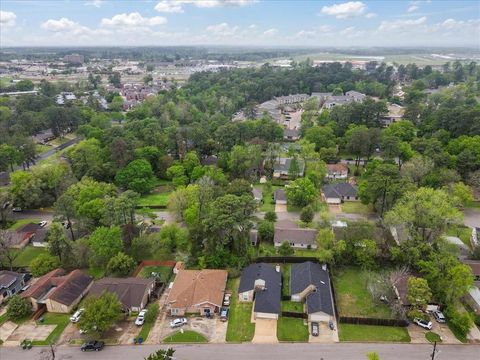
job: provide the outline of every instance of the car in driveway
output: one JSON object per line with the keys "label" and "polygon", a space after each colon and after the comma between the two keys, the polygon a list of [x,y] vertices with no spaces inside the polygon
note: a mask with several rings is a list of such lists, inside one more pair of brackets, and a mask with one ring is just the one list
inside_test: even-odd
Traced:
{"label": "car in driveway", "polygon": [[40,221],[38,225],[43,228],[44,227],[47,225],[47,221]]}
{"label": "car in driveway", "polygon": [[103,349],[105,344],[104,343],[103,341],[91,340],[93,341],[88,341],[81,345],[81,351],[99,351]]}
{"label": "car in driveway", "polygon": [[433,311],[432,314],[438,323],[445,323],[446,321],[446,319],[443,313],[437,310],[435,311]]}
{"label": "car in driveway", "polygon": [[226,321],[228,320],[228,316],[229,310],[227,307],[223,307],[220,312],[220,320],[222,321]]}
{"label": "car in driveway", "polygon": [[418,318],[414,318],[413,322],[419,326],[425,329],[430,330],[432,329],[432,325],[433,326],[431,321],[425,320]]}
{"label": "car in driveway", "polygon": [[225,306],[229,306],[230,304],[230,302],[231,294],[225,294],[223,302],[224,307]]}
{"label": "car in driveway", "polygon": [[15,207],[11,210],[14,212],[23,212],[23,209],[20,207]]}
{"label": "car in driveway", "polygon": [[135,325],[140,326],[142,326],[144,324],[145,320],[145,318],[147,311],[145,308],[144,310],[140,311],[140,312],[137,317],[135,321]]}
{"label": "car in driveway", "polygon": [[315,336],[319,336],[319,326],[318,322],[311,322],[311,335],[317,337]]}
{"label": "car in driveway", "polygon": [[185,318],[176,318],[170,322],[170,327],[173,328],[179,327],[184,325],[187,324],[187,319]]}
{"label": "car in driveway", "polygon": [[80,319],[81,315],[84,311],[84,308],[82,308],[78,310],[70,317],[70,321],[73,323],[77,323]]}

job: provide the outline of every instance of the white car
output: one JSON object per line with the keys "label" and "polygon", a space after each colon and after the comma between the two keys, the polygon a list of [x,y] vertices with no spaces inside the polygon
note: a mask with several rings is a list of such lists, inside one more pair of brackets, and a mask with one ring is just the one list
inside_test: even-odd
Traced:
{"label": "white car", "polygon": [[231,294],[225,294],[223,302],[224,307],[225,306],[229,306],[230,304],[230,302]]}
{"label": "white car", "polygon": [[185,318],[176,318],[170,322],[170,327],[173,328],[179,327],[184,325],[187,324],[187,319]]}
{"label": "white car", "polygon": [[425,320],[418,318],[416,318],[412,321],[416,324],[421,327],[425,329],[431,330],[432,328],[432,322],[430,321]]}
{"label": "white car", "polygon": [[80,318],[82,313],[84,312],[84,308],[82,308],[78,310],[70,317],[70,321],[73,323],[77,323],[78,322]]}
{"label": "white car", "polygon": [[146,308],[145,310],[142,310],[138,315],[135,321],[135,325],[140,326],[142,326],[144,324],[145,320],[145,316],[147,312]]}
{"label": "white car", "polygon": [[44,227],[47,225],[47,221],[41,221],[38,225],[43,228]]}

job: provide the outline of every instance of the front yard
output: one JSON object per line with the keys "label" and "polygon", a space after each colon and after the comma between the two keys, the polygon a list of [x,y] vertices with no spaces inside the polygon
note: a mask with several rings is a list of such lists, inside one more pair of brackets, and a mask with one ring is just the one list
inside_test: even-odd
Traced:
{"label": "front yard", "polygon": [[340,341],[367,341],[376,342],[380,341],[389,342],[410,342],[410,337],[406,328],[402,327],[379,326],[348,324],[339,324],[339,337]]}
{"label": "front yard", "polygon": [[374,302],[371,295],[367,289],[367,281],[368,273],[358,268],[345,268],[336,272],[333,279],[337,302],[337,306],[340,316],[353,317],[391,318],[392,318],[391,310],[386,304]]}
{"label": "front yard", "polygon": [[[277,337],[279,341],[298,342],[307,342],[309,338],[308,326],[304,324],[304,320],[302,319],[292,318],[280,316],[277,322]],[[283,309],[283,301],[282,303],[282,311]]]}
{"label": "front yard", "polygon": [[46,345],[54,344],[58,339],[66,327],[69,323],[69,315],[67,314],[51,313],[47,313],[42,316],[43,322],[37,320],[37,325],[57,325],[54,329],[46,339],[42,341],[32,341],[33,345],[45,346]]}
{"label": "front yard", "polygon": [[226,288],[232,292],[227,332],[226,337],[226,342],[235,342],[252,341],[255,331],[255,324],[251,322],[252,303],[243,303],[239,302],[237,292],[240,279],[236,278],[237,279],[229,279]]}
{"label": "front yard", "polygon": [[373,212],[369,206],[365,205],[358,201],[347,201],[341,204],[341,208],[343,213],[354,214],[358,214],[366,216],[373,214]]}
{"label": "front yard", "polygon": [[281,188],[281,186],[272,186],[269,188],[266,186],[262,184],[258,184],[254,187],[262,190],[263,201],[260,207],[260,211],[264,212],[275,211],[275,203],[273,199],[273,194],[276,189]]}

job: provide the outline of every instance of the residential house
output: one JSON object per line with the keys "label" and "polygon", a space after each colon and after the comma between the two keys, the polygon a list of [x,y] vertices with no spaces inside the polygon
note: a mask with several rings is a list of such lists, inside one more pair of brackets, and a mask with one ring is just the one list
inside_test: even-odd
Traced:
{"label": "residential house", "polygon": [[322,195],[325,200],[328,204],[340,204],[345,201],[354,201],[358,200],[358,191],[357,187],[349,183],[336,183],[334,184],[329,184],[322,187]]}
{"label": "residential house", "polygon": [[349,91],[342,95],[334,95],[326,96],[323,106],[329,110],[331,110],[333,107],[347,104],[355,102],[359,103],[363,102],[366,97],[366,95],[355,91]]}
{"label": "residential house", "polygon": [[188,313],[195,313],[207,316],[214,313],[218,313],[222,306],[228,274],[226,270],[203,269],[205,270],[180,270],[176,276],[167,299],[167,308],[172,316],[182,316]]}
{"label": "residential house", "polygon": [[[293,158],[289,158],[279,157],[274,164],[273,175],[274,178],[278,178],[287,179],[289,178],[290,169],[292,164]],[[303,177],[304,173],[305,165],[302,159],[296,159],[296,160],[298,167],[298,174],[297,172],[298,177]]]}
{"label": "residential house", "polygon": [[42,228],[38,224],[32,223],[28,223],[15,230],[7,230],[8,241],[11,248],[16,248],[20,249],[25,247],[33,237],[37,231]]}
{"label": "residential house", "polygon": [[287,199],[285,191],[283,188],[275,190],[274,194],[274,198],[275,204],[284,205],[288,204],[287,203]]}
{"label": "residential house", "polygon": [[388,112],[381,120],[384,126],[388,126],[393,123],[402,120],[405,110],[403,107],[397,104],[390,104],[387,106]]}
{"label": "residential house", "polygon": [[345,95],[349,97],[355,102],[361,103],[362,102],[365,100],[366,96],[365,94],[355,91],[351,90],[346,92]]}
{"label": "residential house", "polygon": [[334,308],[329,271],[326,265],[322,265],[309,261],[304,263],[294,264],[291,267],[290,288],[291,300],[295,302],[305,302],[305,310],[308,316],[308,321],[326,322],[333,321],[334,317]]}
{"label": "residential house", "polygon": [[297,129],[293,129],[285,128],[283,131],[283,136],[284,140],[293,141],[299,140],[300,138],[300,131]]}
{"label": "residential house", "polygon": [[464,298],[467,303],[472,307],[476,314],[480,315],[480,260],[462,260],[463,263],[471,268],[474,278],[474,285],[469,289],[468,294]]}
{"label": "residential house", "polygon": [[130,313],[131,312],[138,312],[145,308],[155,288],[155,279],[145,279],[133,277],[125,278],[109,278],[107,277],[94,282],[89,291],[89,296],[99,296],[105,292],[109,292],[115,294],[122,305],[123,311]]}
{"label": "residential house", "polygon": [[278,319],[281,309],[281,296],[282,280],[281,273],[272,266],[265,263],[256,263],[250,265],[243,269],[238,290],[238,300],[241,302],[254,302],[253,309],[253,316],[256,320],[258,318],[269,319]]}
{"label": "residential house", "polygon": [[45,144],[50,141],[56,138],[56,137],[53,133],[52,129],[47,129],[37,133],[37,134],[33,136],[33,139],[36,143],[41,144]]}
{"label": "residential house", "polygon": [[316,229],[306,228],[299,228],[296,223],[288,220],[283,220],[285,221],[280,221],[275,224],[274,239],[274,246],[277,247],[281,246],[283,242],[287,241],[292,247],[297,248],[310,248],[314,249],[317,248],[316,238],[318,232]]}
{"label": "residential house", "polygon": [[34,310],[38,310],[41,306],[46,306],[47,311],[59,313],[69,313],[80,301],[87,292],[92,284],[92,278],[79,270],[74,270],[67,275],[64,269],[58,268],[46,274],[38,279],[31,287],[21,294],[22,297],[29,300]]}
{"label": "residential house", "polygon": [[348,166],[345,164],[339,163],[337,164],[327,164],[327,171],[326,178],[331,179],[329,180],[343,179],[347,179],[348,177]]}
{"label": "residential house", "polygon": [[35,231],[31,240],[33,246],[36,247],[47,247],[48,243],[46,240],[48,229],[44,228],[39,228],[39,229]]}
{"label": "residential house", "polygon": [[25,275],[17,272],[5,270],[0,270],[0,305],[5,300],[14,295],[19,293],[21,289],[25,286]]}

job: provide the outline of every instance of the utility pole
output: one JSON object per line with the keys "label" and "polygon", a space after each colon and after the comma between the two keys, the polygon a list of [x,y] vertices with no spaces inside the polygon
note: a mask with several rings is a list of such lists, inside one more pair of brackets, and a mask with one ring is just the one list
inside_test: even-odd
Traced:
{"label": "utility pole", "polygon": [[433,350],[431,356],[431,360],[435,360],[436,348],[437,342],[435,341],[433,346]]}

